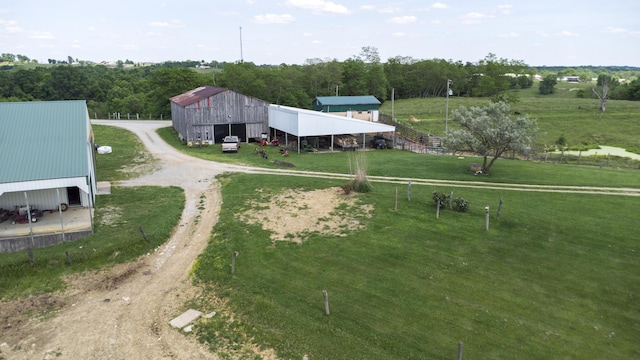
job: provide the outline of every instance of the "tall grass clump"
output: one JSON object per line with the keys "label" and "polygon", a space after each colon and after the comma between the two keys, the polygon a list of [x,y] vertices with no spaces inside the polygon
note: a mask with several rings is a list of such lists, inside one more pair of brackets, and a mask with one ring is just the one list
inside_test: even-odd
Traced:
{"label": "tall grass clump", "polygon": [[366,156],[364,151],[358,151],[348,157],[350,173],[354,175],[354,179],[344,187],[345,191],[348,193],[352,190],[361,193],[366,193],[371,192],[373,188],[367,177],[368,165]]}

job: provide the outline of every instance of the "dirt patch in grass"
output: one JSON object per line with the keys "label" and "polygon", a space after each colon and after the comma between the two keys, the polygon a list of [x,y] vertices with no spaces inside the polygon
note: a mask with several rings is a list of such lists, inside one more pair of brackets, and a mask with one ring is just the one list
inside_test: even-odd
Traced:
{"label": "dirt patch in grass", "polygon": [[287,190],[279,194],[249,203],[251,209],[239,215],[241,220],[251,224],[261,224],[264,229],[271,231],[271,241],[289,241],[300,243],[314,233],[335,236],[343,236],[366,227],[366,220],[371,217],[373,209],[372,205],[364,205],[359,202],[358,194],[352,193],[348,195],[339,187],[305,191],[299,189]]}

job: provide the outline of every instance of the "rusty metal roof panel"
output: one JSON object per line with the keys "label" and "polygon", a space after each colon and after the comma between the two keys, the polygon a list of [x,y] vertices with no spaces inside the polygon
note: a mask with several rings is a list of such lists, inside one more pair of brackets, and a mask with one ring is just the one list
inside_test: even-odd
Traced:
{"label": "rusty metal roof panel", "polygon": [[208,86],[202,86],[179,95],[170,98],[170,101],[175,103],[183,107],[193,104],[199,101],[228,90],[229,89],[224,88]]}

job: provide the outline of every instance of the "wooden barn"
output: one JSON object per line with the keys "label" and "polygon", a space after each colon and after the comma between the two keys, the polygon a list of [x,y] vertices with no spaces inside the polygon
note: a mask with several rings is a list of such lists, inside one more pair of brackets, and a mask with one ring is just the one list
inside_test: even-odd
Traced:
{"label": "wooden barn", "polygon": [[189,142],[202,141],[210,144],[221,143],[223,138],[228,135],[238,136],[242,142],[247,142],[251,139],[260,139],[261,134],[269,132],[268,113],[269,103],[253,97],[244,95],[225,88],[204,86],[170,98],[173,127],[179,134],[182,141]]}

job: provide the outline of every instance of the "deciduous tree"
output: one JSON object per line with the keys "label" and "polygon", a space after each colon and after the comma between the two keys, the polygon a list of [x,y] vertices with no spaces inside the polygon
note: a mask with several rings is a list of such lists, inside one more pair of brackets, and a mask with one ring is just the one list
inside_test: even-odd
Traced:
{"label": "deciduous tree", "polygon": [[501,102],[493,102],[484,108],[474,107],[469,108],[461,107],[453,112],[452,121],[459,124],[460,128],[447,131],[443,140],[444,146],[453,151],[470,151],[483,157],[482,172],[487,174],[497,159],[506,151],[514,151],[518,153],[524,153],[530,149],[532,141],[537,132],[537,121],[528,117],[528,115],[519,115],[512,119],[509,103]]}
{"label": "deciduous tree", "polygon": [[555,85],[557,85],[557,80],[555,75],[549,74],[550,75],[546,75],[539,85],[539,93],[543,95],[553,94],[555,91]]}

